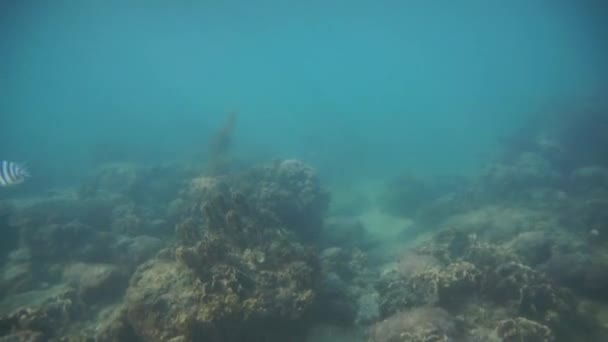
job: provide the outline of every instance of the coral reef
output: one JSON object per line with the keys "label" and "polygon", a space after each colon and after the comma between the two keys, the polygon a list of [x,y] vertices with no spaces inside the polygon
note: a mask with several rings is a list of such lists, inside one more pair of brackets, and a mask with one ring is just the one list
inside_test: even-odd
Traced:
{"label": "coral reef", "polygon": [[552,332],[548,327],[521,317],[499,321],[496,328],[496,335],[501,338],[505,342],[516,342],[527,341],[531,342],[535,341],[544,342],[549,342],[554,341],[554,336]]}
{"label": "coral reef", "polygon": [[0,201],[0,234],[2,238],[0,241],[0,265],[3,263],[8,253],[12,250],[18,247],[19,236],[18,232],[12,229],[9,222],[11,215],[14,209],[10,203],[6,202]]}
{"label": "coral reef", "polygon": [[351,324],[355,322],[374,322],[379,316],[378,294],[370,285],[375,274],[368,269],[366,256],[361,250],[354,248],[329,247],[320,252],[321,282],[318,288],[318,299],[315,306],[314,315],[328,322],[333,322],[343,324]]}
{"label": "coral reef", "polygon": [[531,193],[537,192],[541,189],[552,188],[563,182],[564,175],[554,168],[552,164],[541,155],[530,152],[524,152],[519,156],[515,162],[508,163],[498,162],[490,165],[484,169],[480,182],[485,192],[489,192],[495,195],[499,195],[503,200],[512,200]]}
{"label": "coral reef", "polygon": [[367,232],[361,220],[356,218],[329,216],[324,221],[324,226],[320,233],[319,241],[326,247],[336,246],[340,246],[348,248],[354,248],[365,249],[374,244],[373,238]]}
{"label": "coral reef", "polygon": [[413,220],[407,236],[398,234],[390,252],[378,257],[372,252],[382,247],[352,209],[340,211],[341,216],[326,217],[330,198],[313,169],[299,160],[278,160],[228,174],[228,153],[237,116],[231,115],[212,143],[209,163],[212,173],[200,174],[204,168],[190,165],[147,166],[123,163],[105,164],[77,192],[72,189],[31,197],[0,201],[0,341],[306,341],[336,340],[481,342],[540,341],[608,341],[607,315],[608,257],[608,167],[605,134],[592,123],[606,120],[593,111],[580,117],[532,127],[509,141],[502,156],[486,166],[476,180],[451,179],[445,182],[404,175],[390,184],[378,203],[387,212]]}
{"label": "coral reef", "polygon": [[396,216],[416,216],[437,199],[460,188],[462,180],[451,177],[445,177],[434,179],[426,179],[418,176],[410,172],[405,172],[386,184],[386,188],[379,200],[384,210]]}
{"label": "coral reef", "polygon": [[323,226],[323,219],[329,204],[329,194],[320,184],[314,169],[297,160],[278,160],[273,162],[256,166],[240,175],[234,180],[234,189],[243,194],[258,210],[271,212],[275,214],[282,224],[295,232],[303,239],[317,239],[320,231]]}
{"label": "coral reef", "polygon": [[[123,164],[106,165],[78,192],[59,193],[54,197],[8,205],[4,222],[19,238],[0,271],[0,286],[3,302],[2,335],[8,338],[50,339],[65,336],[75,339],[119,340],[124,337],[130,340],[207,339],[217,341],[279,339],[300,328],[313,307],[321,277],[319,262],[313,248],[300,243],[301,236],[320,231],[329,196],[320,186],[312,169],[298,161],[282,161],[256,167],[247,172],[227,177],[198,177],[189,182],[171,180],[168,187],[157,186],[157,178],[185,176],[189,171],[168,171],[164,168],[149,168]],[[58,310],[54,300],[45,300],[48,291],[62,288],[62,296],[52,295],[65,307],[55,322],[44,317],[46,310]],[[175,224],[175,244],[167,245],[164,241],[170,224]],[[174,184],[187,183],[180,192],[174,189]],[[30,297],[42,300],[39,304],[25,299]],[[263,325],[276,327],[262,330]],[[33,313],[31,320],[24,312]]]}
{"label": "coral reef", "polygon": [[317,266],[311,250],[295,242],[280,224],[262,213],[253,211],[237,193],[228,199],[219,194],[201,206],[206,224],[201,229],[201,239],[193,245],[178,246],[175,250],[175,260],[153,260],[141,266],[133,276],[126,298],[128,319],[137,335],[149,341],[162,341],[179,337],[189,340],[202,339],[222,341],[241,340],[267,333],[258,327],[283,321],[288,325],[293,321],[302,318],[311,305],[315,296],[314,288]]}
{"label": "coral reef", "polygon": [[432,267],[405,277],[393,273],[385,275],[378,284],[377,288],[381,296],[380,304],[382,316],[386,317],[406,308],[424,305],[440,305],[446,308],[451,308],[475,294],[480,284],[480,272],[473,264],[463,261],[458,261],[443,267]]}
{"label": "coral reef", "polygon": [[85,303],[91,303],[105,300],[113,297],[116,293],[120,293],[126,286],[127,282],[125,271],[116,265],[108,264],[96,264],[74,263],[66,266],[63,271],[63,279],[64,283],[71,285],[78,291],[78,295]]}
{"label": "coral reef", "polygon": [[[501,308],[505,313],[500,319],[521,317],[531,320],[535,324],[548,327],[551,337],[556,331],[565,336],[564,327],[566,322],[580,321],[581,318],[577,311],[577,302],[571,291],[556,284],[543,273],[524,264],[518,256],[506,247],[480,241],[476,236],[452,230],[448,230],[437,235],[434,240],[418,247],[418,254],[411,252],[406,255],[409,260],[406,265],[385,273],[378,283],[377,288],[380,295],[381,311],[382,317],[389,317],[397,312],[420,306],[438,306],[452,312],[464,312],[471,303],[481,301],[491,308]],[[485,322],[485,326],[491,327],[497,321]],[[473,313],[465,316],[474,317]]]}
{"label": "coral reef", "polygon": [[251,210],[270,216],[279,221],[285,228],[294,232],[301,238],[312,240],[318,239],[321,230],[323,226],[323,220],[329,204],[329,194],[321,185],[314,169],[298,160],[276,160],[269,163],[260,164],[242,172],[227,176],[217,177],[202,176],[194,178],[180,193],[179,197],[172,202],[173,215],[179,218],[187,217],[191,220],[179,219],[177,223],[178,235],[183,235],[187,238],[191,234],[197,235],[189,227],[199,224],[202,219],[200,213],[202,205],[217,193],[229,194],[230,193],[239,194],[238,201],[247,202]]}
{"label": "coral reef", "polygon": [[79,299],[76,292],[72,288],[59,285],[48,289],[25,292],[13,297],[8,298],[0,302],[0,335],[13,335],[18,340],[24,336],[30,338],[34,337],[43,340],[48,340],[52,337],[66,334],[70,323],[77,319],[84,309],[84,305]]}
{"label": "coral reef", "polygon": [[456,326],[451,316],[444,309],[429,307],[419,307],[394,314],[386,319],[375,324],[369,329],[368,338],[368,342],[446,342],[450,341],[456,329]]}

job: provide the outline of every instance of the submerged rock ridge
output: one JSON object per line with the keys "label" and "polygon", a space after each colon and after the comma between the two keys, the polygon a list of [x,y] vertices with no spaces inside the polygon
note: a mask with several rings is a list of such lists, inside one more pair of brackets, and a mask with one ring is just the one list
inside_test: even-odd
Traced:
{"label": "submerged rock ridge", "polygon": [[300,161],[288,160],[263,164],[233,175],[191,177],[193,169],[149,168],[126,164],[111,164],[103,166],[90,182],[77,190],[21,202],[2,204],[5,228],[16,232],[16,238],[2,265],[0,283],[0,340],[149,341],[234,341],[289,340],[296,331],[304,330],[317,294],[320,268],[314,242],[316,232],[320,231],[328,200],[327,192],[321,187],[313,169]]}
{"label": "submerged rock ridge", "polygon": [[[595,112],[526,129],[522,135],[506,142],[503,150],[474,177],[423,178],[407,173],[362,195],[358,190],[333,188],[336,202],[352,193],[358,196],[334,207],[314,168],[296,159],[267,161],[247,168],[209,174],[208,168],[177,164],[154,167],[122,163],[103,165],[88,184],[35,197],[0,201],[0,226],[4,239],[0,256],[0,341],[178,341],[413,342],[599,342],[608,341],[608,173],[606,136],[593,123],[600,119]],[[608,121],[602,116],[600,126]]]}
{"label": "submerged rock ridge", "polygon": [[200,227],[200,240],[188,245],[179,244],[171,251],[174,256],[152,260],[141,266],[134,275],[126,296],[127,316],[135,332],[145,340],[160,341],[171,339],[222,341],[264,340],[295,324],[303,318],[315,298],[314,287],[318,269],[313,251],[297,242],[292,235],[271,217],[252,209],[239,193],[228,195],[218,194],[207,200],[200,206],[205,224]]}

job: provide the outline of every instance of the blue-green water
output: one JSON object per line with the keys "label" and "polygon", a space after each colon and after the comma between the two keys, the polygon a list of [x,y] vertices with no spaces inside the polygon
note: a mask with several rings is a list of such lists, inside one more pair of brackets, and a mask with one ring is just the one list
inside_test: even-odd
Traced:
{"label": "blue-green water", "polygon": [[603,0],[271,1],[125,1],[0,1],[0,341],[270,341],[465,342],[608,341],[608,176],[608,6]]}
{"label": "blue-green water", "polygon": [[244,159],[284,156],[303,158],[329,177],[384,175],[406,168],[431,172],[468,172],[491,155],[497,139],[543,109],[561,105],[564,100],[597,95],[606,84],[606,34],[602,1],[470,1],[310,1],[300,4],[276,1],[241,1],[121,2],[26,1],[3,3],[0,18],[0,98],[2,158],[27,161],[54,180],[72,179],[91,162],[93,152],[100,145],[120,146],[122,158],[155,162],[188,159],[197,154],[228,111],[237,110],[240,114],[234,147]]}

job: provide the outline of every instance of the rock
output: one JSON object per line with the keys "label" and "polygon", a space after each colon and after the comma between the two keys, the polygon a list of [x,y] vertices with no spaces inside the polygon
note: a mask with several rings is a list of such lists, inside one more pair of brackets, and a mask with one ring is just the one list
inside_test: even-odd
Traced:
{"label": "rock", "polygon": [[[178,243],[177,247],[170,248],[176,261],[171,260],[166,253],[139,266],[132,278],[126,297],[129,322],[138,336],[147,341],[165,341],[173,339],[233,341],[252,340],[271,340],[270,336],[288,332],[286,327],[294,327],[311,308],[315,297],[314,286],[318,281],[316,259],[312,249],[292,240],[294,235],[276,221],[266,220],[267,216],[251,209],[242,196],[235,195],[230,200],[218,195],[191,213],[194,217],[184,217],[188,222],[195,222],[194,227],[205,233],[189,244]],[[273,325],[280,329],[266,329]],[[204,220],[197,216],[204,213]],[[204,226],[197,225],[204,221]]]}
{"label": "rock", "polygon": [[409,341],[416,342],[428,341],[439,342],[449,342],[456,333],[456,326],[453,318],[443,309],[431,307],[421,307],[406,310],[395,314],[384,320],[377,323],[370,327],[368,342],[375,342]]}
{"label": "rock", "polygon": [[120,304],[118,305],[104,309],[97,319],[99,322],[95,331],[95,341],[101,342],[126,341],[138,341],[137,337],[133,331],[128,321],[126,305]]}
{"label": "rock", "polygon": [[573,288],[581,291],[585,291],[585,283],[586,275],[590,267],[593,263],[593,257],[588,254],[573,252],[574,253],[554,254],[540,269],[546,272],[553,280],[559,284]]}
{"label": "rock", "polygon": [[236,176],[234,190],[243,193],[251,205],[257,209],[272,212],[286,228],[292,230],[302,238],[316,240],[323,224],[323,219],[329,207],[329,194],[321,185],[314,169],[299,160],[290,159],[288,160],[278,160],[271,163],[261,164],[242,174]]}
{"label": "rock", "polygon": [[529,152],[522,152],[512,163],[497,163],[490,165],[484,169],[481,178],[482,183],[485,191],[488,191],[498,197],[509,198],[518,198],[523,194],[525,195],[530,190],[542,188],[550,188],[560,184],[563,180],[563,176],[557,168],[548,160],[544,156],[537,153]]}
{"label": "rock", "polygon": [[331,217],[327,219],[321,232],[321,236],[320,240],[324,246],[341,246],[346,248],[351,247],[356,247],[364,249],[370,245],[370,239],[365,228],[359,219],[347,217]]}
{"label": "rock", "polygon": [[117,203],[111,200],[93,199],[82,199],[70,194],[63,194],[62,197],[41,198],[33,199],[21,205],[12,216],[11,223],[16,229],[26,229],[28,233],[37,231],[42,227],[53,225],[66,225],[75,222],[89,226],[96,230],[108,230],[110,215],[113,208]]}
{"label": "rock", "polygon": [[96,231],[90,226],[77,222],[70,222],[63,224],[53,224],[37,226],[35,228],[29,229],[23,233],[25,243],[31,253],[33,258],[46,261],[53,260],[63,260],[70,259],[73,255],[78,253],[84,249],[89,242],[95,239]]}
{"label": "rock", "polygon": [[437,180],[422,178],[410,172],[406,172],[401,174],[396,178],[387,183],[383,192],[379,197],[379,203],[384,211],[392,215],[402,217],[412,217],[419,213],[421,209],[430,204],[444,194],[454,190],[454,185],[450,184],[443,184]]}
{"label": "rock", "polygon": [[51,340],[52,337],[63,336],[71,321],[72,323],[83,311],[83,305],[79,300],[76,291],[71,287],[62,285],[58,285],[44,290],[38,290],[21,293],[17,295],[6,297],[0,304],[0,335],[12,334],[14,336],[21,334],[29,336],[37,336],[42,335],[45,341]]}
{"label": "rock", "polygon": [[530,265],[537,265],[544,262],[552,256],[552,247],[555,243],[555,240],[548,234],[543,231],[529,231],[520,233],[506,245],[511,249]]}
{"label": "rock", "polygon": [[158,238],[145,235],[140,235],[133,237],[121,237],[113,247],[116,251],[116,253],[121,262],[131,267],[135,267],[154,256],[164,245],[163,241]]}
{"label": "rock", "polygon": [[146,341],[166,341],[179,336],[191,336],[194,332],[195,327],[193,324],[199,310],[200,299],[204,292],[201,283],[197,281],[196,275],[188,268],[179,263],[167,261],[151,260],[141,265],[133,276],[126,297],[126,304],[128,321],[137,335]]}
{"label": "rock", "polygon": [[121,295],[126,287],[127,283],[127,278],[125,274],[119,267],[109,264],[99,264],[76,263],[68,265],[64,270],[63,275],[64,281],[76,287],[82,299],[87,302],[93,303],[109,299],[115,298]]}
{"label": "rock", "polygon": [[8,258],[10,262],[17,263],[22,263],[31,261],[31,254],[28,248],[19,248],[9,253],[9,257]]}
{"label": "rock", "polygon": [[591,190],[595,190],[599,188],[608,188],[608,169],[604,167],[596,166],[584,166],[586,167],[581,167],[573,171],[571,177],[578,191],[579,190],[587,191]]}
{"label": "rock", "polygon": [[0,240],[0,266],[4,260],[5,255],[6,251],[10,251],[18,247],[19,239],[19,231],[10,225],[9,219],[13,211],[13,207],[8,202],[0,201],[0,236],[3,236]]}
{"label": "rock", "polygon": [[452,216],[443,222],[442,225],[457,231],[478,234],[479,236],[491,241],[504,241],[510,239],[515,235],[521,232],[528,232],[538,230],[555,225],[554,218],[548,216],[543,212],[521,207],[496,205],[487,205]]}
{"label": "rock", "polygon": [[357,311],[355,321],[360,324],[365,324],[376,321],[380,317],[379,294],[373,290],[363,294],[359,297],[357,305]]}
{"label": "rock", "polygon": [[114,233],[128,235],[132,236],[133,235],[140,234],[143,230],[143,220],[137,212],[133,203],[128,203],[115,207],[112,212],[111,225],[111,229]]}
{"label": "rock", "polygon": [[42,342],[47,341],[44,335],[40,332],[26,330],[24,331],[20,331],[8,334],[0,337],[0,342]]}
{"label": "rock", "polygon": [[339,247],[330,247],[321,251],[320,255],[320,259],[325,263],[330,264],[334,264],[343,262],[348,260],[348,254],[343,248]]}
{"label": "rock", "polygon": [[496,329],[496,334],[501,338],[501,342],[551,342],[555,339],[551,329],[546,326],[522,317],[517,317],[517,318],[498,321]]}
{"label": "rock", "polygon": [[81,194],[88,196],[95,195],[128,195],[133,192],[139,175],[137,165],[130,163],[109,163],[102,166],[97,172],[93,180],[81,188]]}
{"label": "rock", "polygon": [[2,270],[0,281],[0,297],[26,291],[32,289],[33,285],[33,281],[31,265],[30,263],[8,263]]}

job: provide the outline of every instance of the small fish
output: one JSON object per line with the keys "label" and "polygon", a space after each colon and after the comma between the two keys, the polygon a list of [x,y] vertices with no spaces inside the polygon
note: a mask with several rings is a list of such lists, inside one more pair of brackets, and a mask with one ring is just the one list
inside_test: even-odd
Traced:
{"label": "small fish", "polygon": [[0,187],[6,187],[19,184],[23,182],[25,178],[30,177],[30,175],[27,169],[24,165],[19,163],[2,160],[0,163]]}

